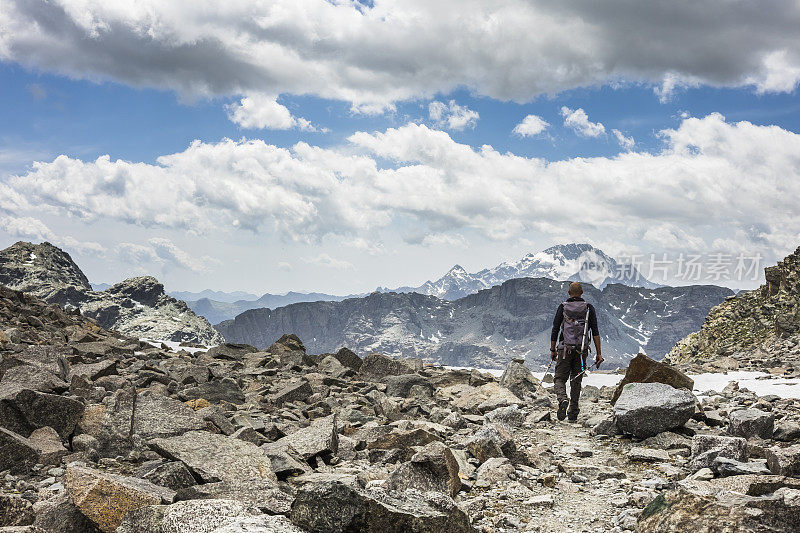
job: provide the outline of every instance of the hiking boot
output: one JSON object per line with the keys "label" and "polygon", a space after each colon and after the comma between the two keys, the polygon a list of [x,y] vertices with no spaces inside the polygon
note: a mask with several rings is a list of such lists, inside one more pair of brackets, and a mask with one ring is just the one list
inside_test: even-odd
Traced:
{"label": "hiking boot", "polygon": [[568,400],[564,400],[559,403],[559,405],[557,413],[557,417],[559,421],[563,421],[566,417],[566,413],[569,402]]}
{"label": "hiking boot", "polygon": [[575,422],[577,421],[578,413],[569,413],[568,416],[568,420],[571,422]]}

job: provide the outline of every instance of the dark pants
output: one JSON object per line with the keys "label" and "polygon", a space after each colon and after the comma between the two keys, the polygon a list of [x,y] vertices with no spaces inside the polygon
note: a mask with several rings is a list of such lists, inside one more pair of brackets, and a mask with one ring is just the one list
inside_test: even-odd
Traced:
{"label": "dark pants", "polygon": [[[564,400],[568,400],[566,388],[566,384],[569,379],[579,375],[582,371],[580,351],[576,349],[569,352],[563,357],[559,352],[554,373],[554,388],[559,404]],[[583,375],[581,375],[570,382],[570,401],[568,413],[572,415],[577,415],[579,411],[579,400]],[[584,370],[588,353],[582,354]]]}

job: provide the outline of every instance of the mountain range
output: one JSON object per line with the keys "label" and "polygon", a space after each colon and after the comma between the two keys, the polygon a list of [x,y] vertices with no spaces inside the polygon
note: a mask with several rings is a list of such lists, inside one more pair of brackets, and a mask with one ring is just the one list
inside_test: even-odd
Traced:
{"label": "mountain range", "polygon": [[[499,369],[513,357],[524,357],[531,366],[546,366],[548,341],[555,309],[566,297],[567,282],[541,278],[518,278],[455,300],[413,292],[376,292],[364,297],[347,299],[337,302],[309,302],[293,304],[275,309],[252,309],[215,326],[229,342],[247,343],[265,349],[282,333],[291,332],[300,336],[311,351],[330,354],[345,346],[359,353],[378,352],[394,356],[417,357],[449,365]],[[630,356],[642,351],[656,358],[662,357],[679,340],[700,327],[709,309],[734,294],[730,289],[706,285],[647,289],[619,284],[607,284],[602,290],[590,285],[585,285],[585,296],[596,308],[604,346],[603,354],[610,366],[625,366]]]}
{"label": "mountain range", "polygon": [[660,286],[645,278],[634,265],[621,264],[603,251],[588,244],[574,244],[556,245],[536,253],[529,253],[518,261],[504,262],[492,268],[484,269],[475,273],[469,273],[461,266],[457,264],[438,280],[428,281],[417,287],[401,287],[396,289],[378,288],[378,292],[414,292],[431,295],[448,300],[454,300],[500,284],[511,279],[527,277],[536,278],[540,277],[561,281],[580,281],[591,284],[601,289],[612,282],[636,287],[653,288]]}

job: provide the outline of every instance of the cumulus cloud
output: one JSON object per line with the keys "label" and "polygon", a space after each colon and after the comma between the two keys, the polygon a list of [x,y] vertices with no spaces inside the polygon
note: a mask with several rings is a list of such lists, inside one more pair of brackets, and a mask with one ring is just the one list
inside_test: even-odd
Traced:
{"label": "cumulus cloud", "polygon": [[312,264],[328,268],[339,270],[350,270],[354,268],[353,264],[345,260],[336,259],[328,254],[323,253],[315,257],[304,259],[306,263]]}
{"label": "cumulus cloud", "polygon": [[601,123],[596,123],[589,121],[588,116],[584,110],[580,108],[574,110],[564,106],[561,109],[561,114],[564,118],[564,125],[574,130],[579,135],[585,137],[598,137],[605,134],[605,126]]}
{"label": "cumulus cloud", "polygon": [[630,136],[625,136],[621,131],[617,129],[613,129],[612,132],[616,138],[619,145],[625,150],[630,151],[634,148],[635,140]]}
{"label": "cumulus cloud", "polygon": [[0,218],[0,230],[2,230],[12,237],[17,238],[30,239],[40,241],[45,240],[54,241],[56,236],[41,220],[27,216],[4,216]]}
{"label": "cumulus cloud", "polygon": [[429,104],[429,117],[438,125],[445,126],[449,129],[459,131],[467,128],[474,129],[479,118],[479,113],[464,106],[458,105],[454,100],[450,100],[448,104],[438,101],[434,101]]}
{"label": "cumulus cloud", "polygon": [[274,129],[278,130],[299,129],[305,131],[320,131],[305,118],[293,116],[288,108],[277,102],[277,97],[263,94],[254,94],[242,98],[239,103],[225,106],[230,120],[242,127],[252,129]]}
{"label": "cumulus cloud", "polygon": [[370,6],[351,1],[299,0],[200,2],[193,0],[139,0],[5,0],[0,15],[0,60],[90,80],[111,79],[132,85],[173,89],[187,96],[274,94],[307,94],[351,102],[355,109],[378,109],[394,101],[446,93],[464,86],[480,95],[523,102],[541,94],[553,94],[567,89],[627,81],[676,86],[683,83],[700,83],[720,87],[752,86],[762,91],[788,91],[800,80],[800,41],[795,37],[800,23],[800,6],[795,0],[765,0],[761,2],[632,2],[628,0],[558,2],[518,0],[487,2],[479,0],[406,0],[402,2],[379,0]]}
{"label": "cumulus cloud", "polygon": [[115,246],[115,251],[121,260],[135,267],[141,267],[151,265],[157,265],[161,267],[177,267],[195,272],[203,272],[208,270],[207,266],[193,257],[166,238],[155,237],[148,240],[147,245],[127,242],[122,242]]}
{"label": "cumulus cloud", "polygon": [[521,137],[530,137],[535,136],[543,132],[550,124],[544,120],[539,116],[531,114],[526,116],[520,123],[519,122],[511,132]]}
{"label": "cumulus cloud", "polygon": [[[613,237],[626,244],[679,245],[700,237],[706,243],[729,237],[738,230],[752,246],[781,253],[800,242],[800,216],[794,204],[800,195],[800,135],[776,126],[761,126],[746,122],[729,122],[719,113],[700,118],[686,117],[677,128],[660,131],[664,146],[657,152],[624,152],[614,157],[576,158],[552,162],[498,151],[487,145],[476,148],[455,142],[448,133],[413,123],[379,132],[351,134],[348,147],[322,148],[299,142],[287,150],[256,139],[213,143],[193,142],[185,151],[160,157],[154,165],[102,158],[87,162],[65,156],[34,164],[29,172],[5,180],[9,192],[24,197],[33,207],[84,220],[115,220],[147,227],[172,228],[201,233],[241,230],[273,232],[286,240],[317,242],[331,235],[341,240],[367,238],[394,224],[403,224],[421,235],[471,232],[495,239],[511,239],[533,234],[556,236],[559,240]],[[572,224],[564,227],[562,206],[574,200],[575,191],[584,191],[592,199],[571,215]],[[146,250],[131,246],[121,250],[127,254],[157,256],[150,245]]]}

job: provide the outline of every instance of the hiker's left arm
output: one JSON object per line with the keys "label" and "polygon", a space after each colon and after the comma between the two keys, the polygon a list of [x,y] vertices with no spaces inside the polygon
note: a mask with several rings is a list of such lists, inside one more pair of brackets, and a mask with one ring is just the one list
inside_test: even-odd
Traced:
{"label": "hiker's left arm", "polygon": [[596,362],[598,366],[604,360],[601,354],[601,340],[600,338],[596,312],[594,306],[590,306],[589,321],[589,327],[590,327],[594,343],[596,354]]}
{"label": "hiker's left arm", "polygon": [[593,338],[595,348],[596,352],[596,364],[598,365],[604,361],[604,359],[601,354],[601,340],[599,335],[595,335]]}

